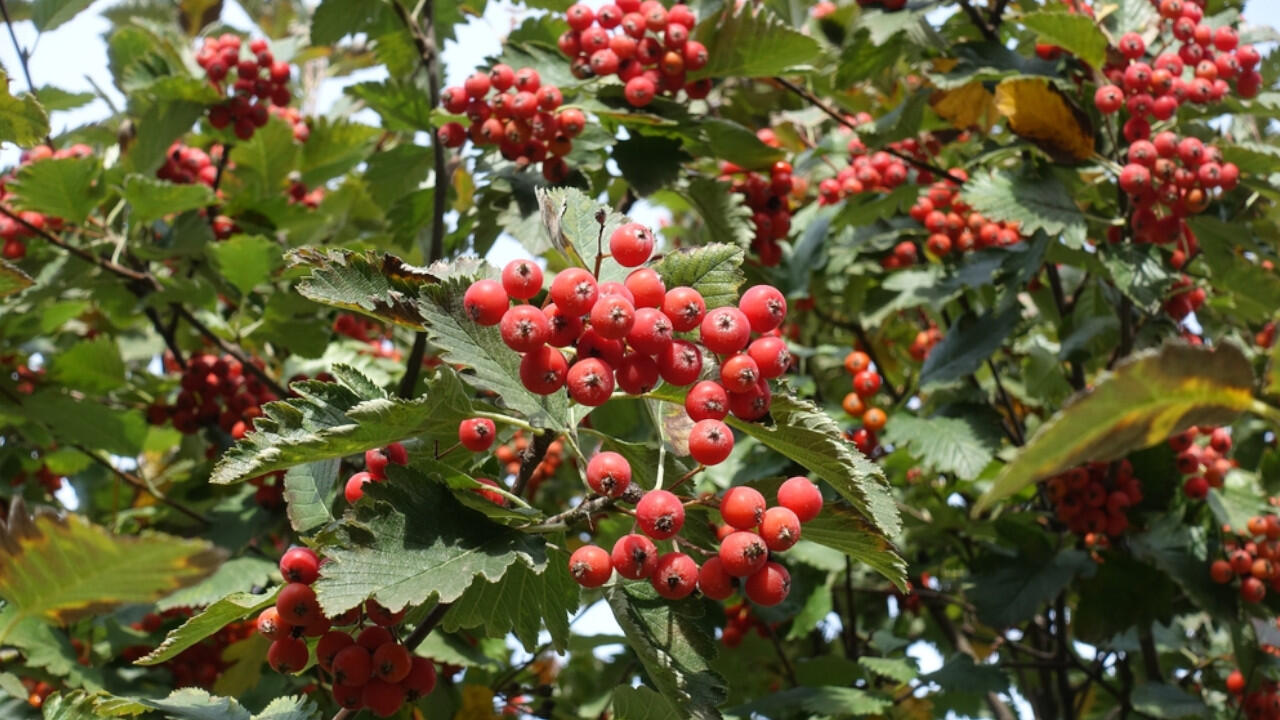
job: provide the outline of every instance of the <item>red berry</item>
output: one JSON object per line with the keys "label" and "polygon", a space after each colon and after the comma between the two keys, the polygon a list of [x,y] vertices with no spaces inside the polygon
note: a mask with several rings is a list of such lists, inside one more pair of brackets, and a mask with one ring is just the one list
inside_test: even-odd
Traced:
{"label": "red berry", "polygon": [[590,8],[583,4],[579,3],[571,6],[566,10],[566,19],[569,25],[573,30],[580,31],[584,30],[594,24],[596,19],[595,14]]}
{"label": "red berry", "polygon": [[705,303],[700,293],[691,287],[679,286],[666,292],[662,305],[662,312],[671,322],[673,329],[679,332],[687,332],[698,326],[706,313]]}
{"label": "red berry", "polygon": [[277,597],[276,608],[283,620],[292,625],[305,625],[314,619],[321,616],[314,592],[310,586],[299,582],[291,582],[281,589]]}
{"label": "red berry", "polygon": [[278,672],[291,674],[301,671],[306,665],[309,658],[309,651],[305,642],[291,637],[282,637],[272,642],[267,653],[267,660],[272,669]]}
{"label": "red berry", "polygon": [[492,88],[499,93],[504,93],[514,85],[514,71],[510,66],[503,64],[496,64],[490,71],[489,77]]}
{"label": "red berry", "polygon": [[697,422],[691,430],[688,443],[691,456],[699,463],[710,466],[718,464],[726,459],[733,450],[734,440],[732,433],[726,425],[719,420],[711,419],[705,419]]}
{"label": "red berry", "polygon": [[371,680],[363,687],[362,700],[364,706],[378,716],[386,718],[392,716],[403,706],[406,696],[404,688],[381,679],[376,678]]}
{"label": "red berry", "polygon": [[747,353],[756,363],[762,377],[768,379],[779,377],[787,372],[791,365],[791,355],[784,340],[774,336],[764,336],[753,341],[747,348]]}
{"label": "red berry", "polygon": [[1246,680],[1243,674],[1238,670],[1233,670],[1226,679],[1225,684],[1227,691],[1236,695],[1243,693],[1246,686]]}
{"label": "red berry", "polygon": [[529,352],[544,345],[550,336],[550,325],[544,312],[537,307],[530,305],[519,305],[510,308],[504,313],[500,321],[501,337],[506,345],[517,352]]}
{"label": "red berry", "polygon": [[647,537],[635,533],[621,536],[615,543],[610,556],[613,567],[622,576],[628,579],[636,580],[650,577],[656,569],[659,555],[655,544]]}
{"label": "red berry", "polygon": [[725,569],[725,565],[719,556],[713,556],[705,561],[699,570],[698,579],[698,586],[702,593],[713,600],[725,600],[733,594],[734,590],[733,577]]}
{"label": "red berry", "polygon": [[363,687],[342,685],[335,683],[332,689],[332,694],[335,701],[340,707],[350,710],[360,710],[363,706]]}
{"label": "red berry", "polygon": [[384,644],[393,640],[394,638],[390,631],[385,627],[378,625],[374,625],[364,628],[356,637],[356,644],[370,654],[379,647]]}
{"label": "red berry", "polygon": [[747,578],[745,585],[745,593],[750,600],[759,605],[769,607],[780,603],[789,595],[790,585],[790,576],[786,568],[776,562],[768,562],[764,568]]}
{"label": "red berry", "polygon": [[584,325],[580,317],[563,313],[555,303],[550,303],[543,308],[543,312],[547,315],[550,331],[547,344],[556,347],[566,347],[574,344],[582,334]]}
{"label": "red berry", "polygon": [[1261,580],[1251,576],[1243,579],[1240,588],[1240,594],[1243,600],[1247,603],[1258,603],[1266,596],[1266,589]]}
{"label": "red berry", "polygon": [[571,556],[569,562],[569,570],[574,579],[583,587],[592,588],[599,587],[609,580],[613,569],[609,553],[596,545],[584,545],[576,550]]}
{"label": "red berry", "polygon": [[763,519],[766,508],[766,500],[760,492],[750,487],[744,486],[736,486],[728,489],[722,498],[719,509],[722,517],[727,524],[740,530],[746,530],[757,526]]}
{"label": "red berry", "polygon": [[720,354],[736,353],[745,347],[750,337],[751,328],[748,318],[738,308],[728,307],[720,307],[707,313],[700,324],[700,338],[703,345],[713,352]]}
{"label": "red berry", "polygon": [[338,651],[332,659],[332,670],[335,681],[340,684],[355,687],[360,687],[367,683],[371,676],[373,670],[372,655],[369,649],[359,644],[355,644]]}
{"label": "red berry", "polygon": [[406,692],[406,700],[412,702],[423,696],[430,694],[436,685],[436,671],[434,665],[429,659],[416,655],[412,658],[410,671],[401,683]]}
{"label": "red berry", "polygon": [[760,534],[770,551],[777,552],[785,551],[794,545],[801,538],[801,525],[799,519],[795,513],[786,507],[774,507],[767,510],[760,525]]}
{"label": "red berry", "polygon": [[651,307],[644,307],[636,310],[635,321],[626,337],[628,344],[638,352],[647,355],[656,355],[662,352],[673,343],[674,324],[663,312]]}
{"label": "red berry", "polygon": [[279,563],[280,570],[285,579],[291,582],[296,582],[308,585],[312,584],[318,578],[319,560],[315,552],[309,548],[303,547],[293,547],[284,553]]}
{"label": "red berry", "polygon": [[1189,498],[1195,500],[1203,500],[1207,495],[1210,488],[1209,482],[1204,476],[1196,475],[1188,477],[1184,482],[1183,487],[1184,494]]}
{"label": "red berry", "polygon": [[1211,578],[1215,583],[1222,584],[1228,583],[1235,578],[1235,574],[1229,562],[1222,559],[1218,559],[1213,562],[1210,567],[1210,574]]}
{"label": "red berry", "polygon": [[1123,35],[1120,39],[1118,44],[1121,54],[1130,59],[1136,59],[1142,57],[1145,53],[1146,46],[1142,36],[1134,32],[1130,32]]}
{"label": "red berry", "polygon": [[502,285],[507,295],[518,300],[526,300],[532,298],[540,292],[542,287],[543,275],[541,268],[532,260],[518,259],[510,262],[506,265],[502,273]]}
{"label": "red berry", "polygon": [[658,353],[656,357],[658,369],[663,381],[671,385],[684,386],[694,382],[700,376],[703,363],[701,351],[693,343],[683,340],[673,340],[671,344]]}
{"label": "red berry", "polygon": [[625,267],[636,267],[647,261],[652,253],[655,243],[654,235],[650,229],[640,223],[631,222],[618,227],[611,235],[609,241],[610,252],[616,262]]}
{"label": "red berry", "polygon": [[765,333],[778,327],[786,317],[787,305],[785,298],[780,291],[770,285],[757,285],[747,290],[742,296],[738,305],[739,309],[745,314],[749,321],[751,330],[758,333]]}
{"label": "red berry", "polygon": [[406,647],[394,641],[382,645],[372,654],[372,668],[375,676],[389,683],[400,683],[408,674],[412,664],[412,656]]}
{"label": "red berry", "polygon": [[498,324],[502,319],[507,310],[509,301],[507,295],[502,286],[498,281],[490,279],[483,279],[475,282],[467,290],[464,295],[463,305],[466,313],[472,320],[481,325],[490,326]]}
{"label": "red berry", "polygon": [[654,98],[656,94],[656,85],[650,78],[642,75],[631,79],[626,84],[624,90],[624,99],[634,107],[642,107],[648,105]]}
{"label": "red berry", "polygon": [[634,325],[636,310],[632,303],[624,297],[617,295],[608,295],[599,298],[592,308],[589,317],[592,326],[599,335],[608,339],[620,339],[626,337]]}
{"label": "red berry", "polygon": [[719,383],[708,380],[697,382],[688,393],[685,400],[685,409],[690,418],[696,422],[706,420],[722,420],[729,414],[729,400],[727,392]]}
{"label": "red berry", "polygon": [[517,71],[515,75],[515,89],[532,93],[537,91],[541,84],[540,77],[537,71],[532,68],[525,67]]}
{"label": "red berry", "polygon": [[659,595],[667,599],[676,600],[686,597],[692,592],[696,585],[699,573],[699,567],[689,556],[679,552],[673,552],[662,555],[658,560],[656,569],[649,580]]}
{"label": "red berry", "polygon": [[583,315],[589,313],[598,298],[598,289],[596,279],[587,270],[580,268],[569,268],[558,273],[552,282],[550,290],[550,298],[565,312],[576,315]]}
{"label": "red berry", "polygon": [[258,616],[255,623],[258,632],[269,639],[274,640],[284,637],[288,637],[292,626],[281,619],[275,606],[264,609]]}
{"label": "red berry", "polygon": [[594,407],[604,404],[612,394],[615,384],[613,371],[606,362],[598,358],[589,357],[579,361],[569,368],[566,380],[571,398],[576,402],[590,407]]}
{"label": "red berry", "polygon": [[729,358],[722,364],[720,373],[721,383],[729,393],[744,393],[754,388],[761,376],[759,368],[756,362],[749,354],[739,354]]}
{"label": "red berry", "polygon": [[554,348],[544,345],[525,354],[520,363],[520,378],[525,387],[536,394],[549,395],[564,386],[568,365],[562,353]]}
{"label": "red berry", "polygon": [[324,634],[317,643],[316,652],[317,664],[327,672],[333,672],[333,662],[337,654],[343,650],[354,645],[354,639],[346,632],[333,630]]}
{"label": "red berry", "polygon": [[645,307],[660,308],[665,298],[666,289],[661,278],[652,268],[640,268],[630,273],[625,280],[625,287],[633,293],[633,304],[638,308]]}
{"label": "red berry", "polygon": [[625,354],[615,371],[616,385],[629,395],[641,395],[653,389],[659,381],[660,371],[656,362],[648,355],[635,352]]}
{"label": "red berry", "polygon": [[853,377],[853,389],[859,396],[865,398],[874,395],[879,389],[881,385],[881,376],[874,370],[867,369],[859,372]]}
{"label": "red berry", "polygon": [[798,476],[790,478],[781,485],[777,492],[777,500],[780,505],[792,511],[801,523],[808,522],[816,518],[821,511],[823,504],[823,497],[817,486],[810,482],[808,478]]}
{"label": "red berry", "polygon": [[588,463],[586,473],[587,483],[591,489],[597,493],[611,497],[618,497],[625,491],[631,480],[631,468],[627,460],[621,454],[610,451],[603,451],[595,455]]}
{"label": "red berry", "polygon": [[635,509],[637,522],[642,532],[654,539],[665,540],[677,534],[683,526],[685,515],[685,510],[679,498],[669,491],[661,490],[653,490],[645,494],[636,505]]}
{"label": "red berry", "polygon": [[769,552],[764,540],[754,532],[737,531],[727,536],[721,543],[718,554],[725,571],[734,577],[746,577],[759,571],[768,560]]}
{"label": "red berry", "polygon": [[368,472],[359,472],[352,475],[348,480],[344,489],[344,496],[349,504],[353,504],[359,500],[363,495],[365,484],[374,481],[374,477]]}
{"label": "red berry", "polygon": [[402,620],[406,613],[405,609],[393,613],[374,599],[371,598],[365,601],[364,606],[367,615],[370,621],[377,625],[387,627],[397,624]]}
{"label": "red berry", "polygon": [[489,449],[493,444],[496,434],[496,427],[494,422],[487,418],[469,418],[461,422],[458,429],[459,442],[466,448],[474,452],[482,452]]}

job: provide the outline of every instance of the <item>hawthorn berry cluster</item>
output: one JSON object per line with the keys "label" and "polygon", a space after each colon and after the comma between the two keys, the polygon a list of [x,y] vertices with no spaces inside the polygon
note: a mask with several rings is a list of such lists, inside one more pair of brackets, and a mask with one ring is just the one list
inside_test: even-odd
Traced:
{"label": "hawthorn berry cluster", "polygon": [[41,463],[39,467],[29,474],[26,470],[19,469],[13,476],[10,482],[11,486],[16,487],[22,486],[30,479],[36,480],[46,492],[51,494],[60,489],[66,478],[51,471],[46,464]]}
{"label": "hawthorn berry cluster", "polygon": [[1206,497],[1210,488],[1221,488],[1226,475],[1237,463],[1227,457],[1232,448],[1232,438],[1227,427],[1193,427],[1168,439],[1169,446],[1177,453],[1176,462],[1179,472],[1186,476],[1182,488],[1185,495],[1192,500],[1201,500]]}
{"label": "hawthorn berry cluster", "polygon": [[[181,388],[172,406],[157,401],[147,408],[147,418],[152,425],[160,425],[170,420],[174,428],[185,434],[195,434],[206,424],[215,424],[236,439],[242,439],[252,426],[252,420],[262,415],[261,405],[279,399],[275,394],[255,377],[245,375],[242,363],[231,355],[216,356],[202,353],[190,356],[180,382]],[[254,359],[260,368],[264,366],[261,360]]]}
{"label": "hawthorn berry cluster", "polygon": [[792,208],[790,199],[795,187],[792,175],[792,164],[780,159],[771,166],[767,176],[761,173],[747,171],[732,163],[723,162],[720,169],[721,178],[732,181],[732,191],[743,196],[752,212],[752,221],[756,231],[751,246],[763,266],[775,266],[781,261],[782,251],[779,242],[788,236],[791,226]]}
{"label": "hawthorn berry cluster", "polygon": [[211,188],[215,186],[218,173],[217,164],[224,150],[222,144],[213,144],[208,151],[195,147],[188,146],[176,139],[170,146],[165,156],[165,162],[156,172],[157,178],[179,184],[203,184]]}
{"label": "hawthorn berry cluster", "polygon": [[1242,599],[1248,603],[1259,603],[1265,598],[1268,583],[1273,591],[1280,592],[1280,542],[1280,518],[1272,514],[1250,517],[1244,529],[1224,527],[1224,532],[1233,535],[1222,544],[1227,558],[1215,560],[1209,567],[1210,576],[1215,583],[1228,584],[1240,578],[1239,591]]}
{"label": "hawthorn berry cluster", "polygon": [[[1235,701],[1240,703],[1246,720],[1280,720],[1280,684],[1264,677],[1252,692],[1245,693],[1248,682],[1242,672],[1238,669],[1232,671],[1225,680],[1225,687]],[[1264,644],[1263,649],[1269,649]]]}
{"label": "hawthorn berry cluster", "polygon": [[[172,674],[172,688],[196,686],[207,690],[212,689],[219,676],[233,664],[223,659],[223,652],[227,647],[252,635],[255,629],[253,621],[236,621],[228,624],[206,639],[187,648],[160,665]],[[141,620],[130,624],[133,630],[155,635],[184,622],[196,614],[192,608],[170,608],[161,613],[149,612]],[[126,647],[121,654],[127,661],[134,661],[151,653],[155,647],[140,644]],[[81,664],[88,664],[87,654]]]}
{"label": "hawthorn berry cluster", "polygon": [[[448,87],[441,93],[441,105],[450,113],[465,114],[471,123],[467,128],[457,122],[444,123],[437,131],[438,140],[447,147],[459,148],[469,139],[477,146],[497,145],[503,157],[523,167],[540,162],[544,178],[552,183],[562,183],[568,178],[570,170],[563,157],[572,150],[572,139],[581,134],[586,125],[586,115],[578,108],[563,108],[563,93],[554,85],[542,83],[539,73],[533,68],[514,69],[504,64],[497,64],[488,74],[477,72],[467,78],[462,87]],[[494,94],[491,100],[486,99],[492,89]]]}
{"label": "hawthorn berry cluster", "polygon": [[[335,319],[333,326],[334,332],[366,344],[368,348],[360,352],[376,357],[389,359],[396,362],[401,361],[401,352],[393,345],[393,337],[383,325],[365,316],[343,313]],[[429,366],[436,360],[433,356],[430,362],[424,357],[424,366]]]}
{"label": "hawthorn berry cluster", "polygon": [[317,209],[324,198],[325,194],[325,190],[323,186],[319,186],[309,191],[305,184],[300,181],[296,180],[291,182],[288,191],[289,204],[300,204],[309,209]]}
{"label": "hawthorn berry cluster", "polygon": [[724,608],[726,623],[721,632],[720,642],[727,648],[733,648],[740,645],[745,636],[754,629],[760,637],[768,637],[771,626],[753,613],[749,604],[744,600],[730,604]]}
{"label": "hawthorn berry cluster", "polygon": [[[627,534],[618,539],[610,552],[591,544],[576,549],[569,559],[569,572],[579,584],[590,589],[601,586],[611,578],[614,571],[628,580],[648,580],[660,596],[673,600],[688,597],[696,588],[709,598],[723,601],[733,595],[740,580],[745,596],[758,605],[771,606],[782,602],[790,591],[790,575],[784,566],[771,560],[771,553],[786,551],[800,539],[802,523],[816,518],[822,507],[822,493],[805,477],[794,477],[785,482],[778,490],[778,506],[769,509],[762,493],[747,486],[731,487],[723,496],[719,510],[726,525],[717,533],[720,544],[716,553],[699,566],[689,555],[678,551],[661,553],[654,541],[667,541],[679,534],[685,523],[685,509],[680,497],[667,490],[657,489],[643,493],[635,505],[636,524],[640,532]],[[622,455],[607,451],[596,454],[587,465],[587,484],[598,494],[616,498],[625,495],[631,482],[631,467]]]}
{"label": "hawthorn berry cluster", "polygon": [[1108,546],[1108,538],[1120,537],[1129,527],[1128,509],[1143,501],[1142,482],[1134,476],[1132,465],[1128,460],[1120,460],[1113,469],[1110,463],[1092,463],[1074,468],[1047,481],[1048,498],[1054,504],[1057,519],[1071,531],[1085,538],[1088,545],[1103,547]]}
{"label": "hawthorn berry cluster", "polygon": [[[35,230],[31,229],[7,215],[0,215],[0,238],[3,242],[0,255],[9,260],[21,260],[26,254],[25,239],[42,229],[59,230],[62,226],[62,218],[48,217],[39,212],[10,210]],[[90,156],[93,152],[92,148],[83,144],[77,144],[55,151],[50,146],[40,145],[25,151],[20,155],[19,167],[28,165],[47,159],[58,159]],[[7,186],[16,176],[16,168],[0,178],[0,204],[7,208],[14,198]]]}
{"label": "hawthorn berry cluster", "polygon": [[657,0],[616,0],[616,4],[606,4],[596,11],[581,3],[570,6],[565,13],[570,28],[557,39],[560,50],[572,59],[571,70],[578,79],[616,75],[624,84],[624,98],[633,107],[645,107],[661,92],[674,95],[683,89],[690,99],[705,99],[711,88],[710,78],[687,83],[686,72],[701,70],[709,62],[709,53],[705,45],[689,38],[697,19],[692,10],[684,4],[675,4],[669,9]]}
{"label": "hawthorn berry cluster", "polygon": [[[856,134],[846,143],[850,158],[850,164],[839,171],[835,177],[822,180],[818,188],[820,205],[834,204],[845,198],[864,193],[881,193],[891,191],[910,180],[910,169],[904,160],[885,150],[870,152],[863,141]],[[909,138],[890,143],[887,149],[923,162],[928,161],[941,150],[941,142],[930,133],[924,133],[918,138]],[[918,170],[914,182],[923,185],[931,183],[934,179],[930,171]],[[849,118],[857,125],[873,122],[873,118],[869,113],[861,112]]]}
{"label": "hawthorn berry cluster", "polygon": [[257,38],[248,43],[248,55],[243,57],[241,37],[228,33],[216,38],[206,38],[196,56],[196,61],[205,71],[212,86],[225,95],[229,87],[233,94],[229,99],[210,108],[208,114],[209,123],[215,128],[222,129],[231,126],[235,135],[242,140],[250,140],[257,129],[268,124],[270,105],[287,106],[292,99],[288,84],[291,73],[288,63],[275,60],[265,39]]}
{"label": "hawthorn berry cluster", "polygon": [[[927,194],[919,198],[909,211],[911,217],[921,223],[930,234],[925,243],[927,250],[935,256],[945,256],[953,250],[964,252],[998,246],[1011,246],[1021,241],[1020,224],[1015,221],[1001,221],[991,220],[974,211],[960,199],[957,187],[948,180],[931,184]],[[896,247],[894,254],[883,261],[888,269],[896,261],[902,266],[910,265],[915,259],[907,253],[900,253]],[[967,180],[967,174],[954,168],[951,173]]]}
{"label": "hawthorn berry cluster", "polygon": [[259,633],[272,640],[267,655],[268,664],[279,673],[296,673],[307,667],[311,654],[306,638],[318,638],[314,645],[316,665],[331,676],[333,697],[340,706],[349,710],[367,709],[381,717],[392,716],[404,705],[430,693],[436,685],[436,670],[431,660],[413,654],[409,648],[399,643],[389,628],[401,622],[406,611],[393,613],[371,598],[362,605],[333,618],[325,617],[311,586],[319,576],[320,559],[310,548],[295,547],[285,552],[280,561],[280,571],[288,583],[278,593],[275,606],[264,610],[255,621]]}
{"label": "hawthorn berry cluster", "polygon": [[[566,387],[573,401],[592,407],[604,404],[617,388],[630,395],[645,394],[661,381],[680,386],[692,385],[684,405],[694,424],[688,440],[690,455],[702,465],[715,465],[727,458],[733,447],[733,434],[723,420],[730,412],[742,420],[755,421],[767,414],[772,396],[767,380],[781,376],[790,366],[791,356],[777,329],[786,317],[786,300],[778,289],[762,284],[746,290],[738,305],[709,310],[697,289],[681,286],[668,291],[659,275],[650,268],[635,269],[623,283],[598,283],[593,273],[581,268],[569,268],[553,276],[544,307],[528,304],[510,305],[511,298],[525,302],[540,294],[543,284],[542,270],[533,261],[514,260],[503,269],[501,281],[486,278],[472,283],[462,300],[466,315],[482,326],[498,325],[504,344],[522,355],[519,373],[528,390],[545,396]],[[649,260],[655,241],[652,231],[638,223],[626,223],[612,232],[609,243],[612,259],[624,267],[637,267]],[[703,349],[674,335],[698,329],[701,347],[721,358],[718,380],[703,380]],[[561,349],[574,347],[572,365]]]}
{"label": "hawthorn berry cluster", "polygon": [[936,344],[942,340],[942,331],[930,320],[927,328],[918,332],[908,348],[909,355],[917,362],[923,362]]}
{"label": "hawthorn berry cluster", "polygon": [[355,473],[349,477],[344,487],[344,496],[349,504],[353,504],[363,497],[365,484],[372,482],[384,482],[386,478],[386,469],[388,464],[394,464],[404,466],[408,464],[408,458],[407,451],[401,443],[394,442],[383,448],[369,449],[365,454],[365,470]]}
{"label": "hawthorn berry cluster", "polygon": [[877,434],[887,423],[887,415],[881,408],[867,406],[866,402],[878,392],[882,384],[882,376],[874,369],[869,355],[863,351],[855,350],[847,354],[843,362],[844,369],[852,376],[852,391],[846,394],[842,402],[842,407],[847,414],[861,420],[861,426],[847,434],[848,439],[856,445],[861,453],[868,456],[872,455],[878,446]]}

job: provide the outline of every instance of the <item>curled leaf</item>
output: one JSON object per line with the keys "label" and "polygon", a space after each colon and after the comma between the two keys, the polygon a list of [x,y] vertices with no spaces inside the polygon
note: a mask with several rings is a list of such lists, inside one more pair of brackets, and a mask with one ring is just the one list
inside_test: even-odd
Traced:
{"label": "curled leaf", "polygon": [[1092,156],[1094,149],[1092,130],[1086,116],[1044,78],[1021,77],[1003,80],[995,89],[995,106],[999,113],[1008,119],[1010,129],[1016,134],[1032,142],[1057,160],[1084,160]]}

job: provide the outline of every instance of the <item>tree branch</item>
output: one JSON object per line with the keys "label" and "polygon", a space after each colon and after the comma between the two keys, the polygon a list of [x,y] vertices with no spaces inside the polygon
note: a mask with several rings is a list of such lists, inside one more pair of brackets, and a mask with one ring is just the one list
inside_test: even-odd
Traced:
{"label": "tree branch", "polygon": [[[1055,263],[1047,263],[1046,268],[1054,301],[1060,316],[1060,321],[1065,321],[1074,308],[1067,304],[1060,275]],[[1071,368],[1069,380],[1075,390],[1081,390],[1086,386],[1083,364],[1074,360],[1070,362]]]}
{"label": "tree branch", "polygon": [[0,205],[0,213],[21,225],[31,233],[39,236],[46,241],[93,265],[133,282],[146,284],[151,289],[158,289],[159,285],[151,275],[133,270],[96,255],[84,249],[72,245],[42,228],[36,227],[5,206]]}
{"label": "tree branch", "polygon": [[199,513],[157,491],[142,479],[135,476],[116,467],[107,460],[79,444],[72,444],[75,448],[131,486],[151,496],[161,503],[172,508],[205,525],[209,525],[210,521]]}
{"label": "tree branch", "polygon": [[1074,716],[1073,690],[1070,683],[1069,668],[1071,656],[1074,654],[1070,646],[1069,631],[1066,619],[1065,604],[1065,593],[1060,593],[1055,603],[1054,610],[1054,626],[1056,641],[1056,650],[1058,665],[1056,674],[1059,696],[1063,712],[1063,717],[1067,720],[1073,720]]}
{"label": "tree branch", "polygon": [[995,43],[999,43],[999,35],[995,32],[972,4],[967,0],[959,0],[959,3],[964,12],[968,15],[971,21],[988,41]]}
{"label": "tree branch", "polygon": [[[6,24],[14,49],[19,58],[22,70],[30,92],[32,96],[38,98],[37,92],[30,71],[29,63],[30,55],[29,51],[21,46],[18,40],[5,1],[0,0],[0,11]],[[45,144],[52,148],[53,144],[52,137],[46,134],[45,139]]]}
{"label": "tree branch", "polygon": [[555,437],[553,433],[545,431],[534,435],[528,447],[523,451],[520,468],[511,492],[518,497],[523,497],[529,481],[531,477],[543,460]]}
{"label": "tree branch", "polygon": [[[939,603],[927,602],[925,604],[936,623],[957,651],[977,660],[977,655],[969,640],[962,634],[946,614],[943,605]],[[1007,703],[994,692],[986,692],[985,699],[994,716],[999,720],[1017,720],[1017,717]]]}

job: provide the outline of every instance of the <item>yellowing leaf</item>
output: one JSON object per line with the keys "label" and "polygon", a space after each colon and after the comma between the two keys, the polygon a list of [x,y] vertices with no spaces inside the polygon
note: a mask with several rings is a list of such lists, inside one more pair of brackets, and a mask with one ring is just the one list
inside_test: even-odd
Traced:
{"label": "yellowing leaf", "polygon": [[978,81],[974,81],[953,90],[943,91],[934,94],[930,100],[932,108],[938,115],[944,118],[960,129],[976,128],[988,133],[996,118],[995,96]]}
{"label": "yellowing leaf", "polygon": [[221,563],[223,553],[205,541],[184,539],[154,532],[133,536],[116,535],[78,515],[59,516],[43,512],[30,517],[20,497],[12,504],[7,522],[0,524],[0,596],[18,610],[19,617],[40,617],[65,624],[86,616],[99,614],[120,604],[150,602],[205,578]]}
{"label": "yellowing leaf", "polygon": [[1003,80],[997,87],[995,93],[995,106],[999,113],[1008,119],[1010,129],[1016,134],[1031,141],[1056,159],[1084,160],[1092,156],[1094,149],[1093,135],[1086,118],[1055,88],[1042,78],[1023,77]]}
{"label": "yellowing leaf", "polygon": [[453,720],[496,720],[497,716],[493,708],[494,694],[487,686],[472,684],[462,686],[461,693],[461,702],[458,710],[455,714]]}

